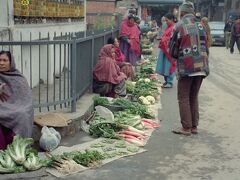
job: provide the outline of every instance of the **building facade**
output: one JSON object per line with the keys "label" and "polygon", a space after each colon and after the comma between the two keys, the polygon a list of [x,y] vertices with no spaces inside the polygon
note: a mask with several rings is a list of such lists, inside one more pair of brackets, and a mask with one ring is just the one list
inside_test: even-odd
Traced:
{"label": "building facade", "polygon": [[196,0],[194,1],[197,11],[199,12],[204,16],[208,17],[210,21],[224,21],[229,18],[230,15],[233,14],[240,14],[240,0]]}
{"label": "building facade", "polygon": [[[66,0],[62,1],[56,0],[30,0],[32,1],[24,0],[0,0],[0,10],[1,14],[0,19],[0,41],[28,42],[38,40],[46,40],[51,41],[56,39],[60,39],[66,34],[73,34],[77,32],[86,30],[86,0]],[[0,50],[9,50],[13,52],[15,59],[17,68],[21,70],[33,87],[37,86],[40,82],[44,83],[47,81],[49,83],[53,82],[54,78],[53,74],[61,74],[62,70],[68,67],[64,67],[64,53],[67,54],[67,48],[62,46],[56,47],[54,50],[53,45],[40,46],[20,45],[19,46],[16,45],[12,46],[1,46]],[[48,69],[48,72],[44,71],[39,72],[39,69],[45,70]]]}
{"label": "building facade", "polygon": [[93,28],[97,29],[108,28],[114,25],[115,23],[115,18],[114,13],[116,12],[117,2],[121,0],[87,0],[87,10],[86,8],[87,14],[87,21],[88,29],[93,29]]}

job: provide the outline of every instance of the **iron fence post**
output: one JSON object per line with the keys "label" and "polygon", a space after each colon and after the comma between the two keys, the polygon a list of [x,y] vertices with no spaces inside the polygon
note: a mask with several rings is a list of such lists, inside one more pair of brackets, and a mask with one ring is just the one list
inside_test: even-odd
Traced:
{"label": "iron fence post", "polygon": [[76,40],[73,40],[72,45],[71,55],[72,59],[71,64],[71,91],[72,97],[71,108],[71,112],[76,112],[76,57],[77,59],[76,55],[77,51],[76,53]]}

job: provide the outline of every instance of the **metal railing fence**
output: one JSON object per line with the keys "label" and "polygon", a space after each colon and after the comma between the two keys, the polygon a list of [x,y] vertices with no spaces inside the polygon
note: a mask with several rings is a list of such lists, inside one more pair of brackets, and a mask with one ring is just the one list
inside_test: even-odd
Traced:
{"label": "metal railing fence", "polygon": [[46,111],[50,111],[71,106],[71,110],[72,112],[76,111],[76,102],[87,90],[91,90],[92,86],[92,75],[93,69],[97,62],[99,53],[101,48],[106,42],[109,37],[118,37],[118,29],[114,29],[110,30],[104,30],[96,32],[92,31],[75,33],[67,33],[58,35],[54,34],[44,34],[39,33],[36,41],[36,33],[33,39],[33,34],[29,33],[29,40],[23,40],[27,38],[20,35],[19,41],[12,41],[1,39],[0,44],[0,50],[10,50],[15,58],[17,68],[24,74],[28,81],[33,93],[34,101],[34,108],[41,112]]}

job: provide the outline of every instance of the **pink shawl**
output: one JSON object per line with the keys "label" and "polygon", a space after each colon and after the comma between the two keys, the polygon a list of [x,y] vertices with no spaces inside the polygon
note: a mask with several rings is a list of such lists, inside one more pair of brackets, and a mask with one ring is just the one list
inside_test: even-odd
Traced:
{"label": "pink shawl", "polygon": [[125,56],[121,51],[119,47],[115,47],[115,55],[116,53],[115,59],[117,64],[120,65],[124,62],[125,62]]}
{"label": "pink shawl", "polygon": [[135,55],[139,55],[141,54],[140,49],[140,42],[139,35],[140,37],[140,32],[136,24],[130,24],[128,19],[125,19],[122,21],[120,33],[120,37],[128,37],[128,38],[130,41],[130,48],[137,54]]}
{"label": "pink shawl", "polygon": [[114,48],[112,44],[108,44],[103,46],[100,52],[99,59],[99,60],[95,68],[94,67],[93,75],[95,80],[100,81],[108,82],[114,84],[118,84],[127,77],[122,72],[120,72],[120,69],[112,55],[112,48]]}

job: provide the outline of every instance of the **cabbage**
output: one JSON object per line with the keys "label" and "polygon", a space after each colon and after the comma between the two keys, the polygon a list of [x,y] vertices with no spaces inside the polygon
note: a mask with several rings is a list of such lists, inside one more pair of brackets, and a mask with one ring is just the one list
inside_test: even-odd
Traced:
{"label": "cabbage", "polygon": [[23,165],[27,170],[32,171],[36,170],[42,167],[43,165],[40,160],[40,158],[33,153],[30,153],[27,158],[27,159],[23,164]]}
{"label": "cabbage", "polygon": [[25,138],[21,137],[18,135],[17,134],[14,138],[13,143],[9,145],[8,144],[7,151],[8,153],[14,161],[18,164],[23,164],[26,159],[26,150],[27,146],[31,145],[32,143],[33,145],[33,139],[31,138]]}

